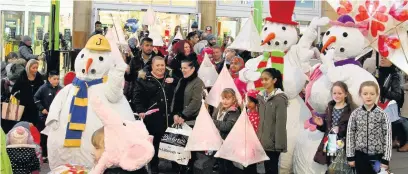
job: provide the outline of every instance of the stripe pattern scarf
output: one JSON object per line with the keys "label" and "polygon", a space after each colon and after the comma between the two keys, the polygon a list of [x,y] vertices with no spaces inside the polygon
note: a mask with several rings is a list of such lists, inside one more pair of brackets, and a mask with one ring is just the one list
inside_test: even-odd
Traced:
{"label": "stripe pattern scarf", "polygon": [[88,88],[94,85],[100,84],[104,82],[107,78],[101,79],[96,79],[91,81],[87,81],[81,80],[75,77],[72,83],[75,89],[71,103],[70,108],[70,112],[68,118],[69,122],[67,124],[66,137],[65,135],[64,147],[80,147],[81,143],[82,133],[85,129],[86,122],[87,118],[88,94]]}
{"label": "stripe pattern scarf", "polygon": [[[284,70],[284,59],[285,53],[281,51],[274,51],[270,52],[264,52],[263,57],[263,58],[259,63],[257,67],[257,72],[263,73],[262,72],[267,68],[274,68],[280,71],[282,74],[283,76]],[[262,91],[264,89],[260,79],[254,82],[254,83],[256,90]],[[273,67],[267,67],[268,63],[268,60],[271,60],[272,66]]]}

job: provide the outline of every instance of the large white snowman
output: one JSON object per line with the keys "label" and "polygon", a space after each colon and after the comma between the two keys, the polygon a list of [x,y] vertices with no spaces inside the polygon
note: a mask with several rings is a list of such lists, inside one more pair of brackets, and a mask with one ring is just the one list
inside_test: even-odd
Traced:
{"label": "large white snowman", "polygon": [[[310,74],[310,80],[306,90],[306,101],[310,106],[316,116],[324,117],[328,102],[332,100],[330,90],[334,82],[338,81],[342,81],[346,83],[353,98],[356,104],[361,105],[362,102],[358,94],[359,88],[362,82],[367,81],[376,81],[375,77],[361,67],[358,61],[354,58],[361,54],[365,46],[364,26],[354,22],[353,18],[347,15],[339,16],[338,21],[331,21],[332,27],[327,30],[323,38],[324,45],[322,49],[323,54],[320,57],[322,63],[314,67]],[[305,123],[305,128],[300,135],[295,148],[294,159],[294,172],[298,174],[323,174],[327,171],[327,166],[316,163],[313,159],[320,143],[323,137],[323,133],[315,129],[316,125],[309,118]]]}
{"label": "large white snowman", "polygon": [[91,168],[94,164],[94,159],[92,155],[93,149],[91,142],[91,138],[93,133],[103,125],[93,110],[91,103],[87,102],[91,96],[96,95],[102,100],[109,105],[108,107],[114,110],[125,120],[135,120],[131,109],[123,94],[124,73],[127,67],[123,60],[120,56],[113,56],[113,52],[118,50],[116,46],[111,44],[103,35],[95,35],[89,39],[84,49],[77,56],[75,62],[75,69],[76,77],[72,83],[64,87],[57,95],[51,105],[48,117],[46,121],[46,133],[48,133],[48,157],[51,170],[67,163],[85,165]]}
{"label": "large white snowman", "polygon": [[311,115],[310,111],[305,104],[299,95],[305,84],[307,79],[306,73],[311,69],[309,62],[315,51],[311,50],[311,45],[317,37],[317,27],[328,23],[328,18],[314,19],[311,23],[307,30],[303,33],[303,37],[298,41],[298,34],[296,29],[297,23],[292,20],[293,11],[296,1],[269,1],[269,5],[271,17],[266,18],[266,23],[263,27],[261,35],[263,47],[267,52],[256,58],[251,59],[245,64],[245,68],[240,71],[240,79],[248,84],[248,88],[255,88],[261,91],[262,85],[260,82],[260,76],[263,69],[272,67],[280,70],[283,74],[283,81],[284,91],[289,98],[289,106],[287,109],[287,152],[281,154],[280,158],[279,169],[280,173],[292,173],[292,166],[293,152],[295,147],[295,143],[299,133],[303,128],[303,122],[308,119]]}

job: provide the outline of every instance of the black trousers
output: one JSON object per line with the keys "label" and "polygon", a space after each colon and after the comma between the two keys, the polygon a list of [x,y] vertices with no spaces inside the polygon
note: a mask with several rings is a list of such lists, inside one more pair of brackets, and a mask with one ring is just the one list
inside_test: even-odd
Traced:
{"label": "black trousers", "polygon": [[[267,161],[264,161],[265,170],[265,174],[278,174],[279,170],[278,161],[279,163],[280,152],[268,151],[266,151],[266,155],[271,159]],[[256,164],[253,164],[244,169],[244,173],[247,174],[257,174],[257,168]]]}
{"label": "black trousers", "polygon": [[356,151],[355,154],[355,169],[357,174],[376,174],[378,173],[374,171],[373,164],[371,161],[372,160],[380,160],[382,155],[368,155],[363,152],[359,151]]}
{"label": "black trousers", "polygon": [[[40,134],[40,141],[41,139],[40,145],[42,149],[42,155],[43,157],[47,157],[48,156],[47,149],[47,142],[48,136],[43,134]],[[40,120],[36,126],[40,133],[46,126],[45,125],[46,118],[48,117],[40,117]]]}
{"label": "black trousers", "polygon": [[392,127],[392,138],[393,140],[397,140],[399,141],[401,146],[405,145],[408,141],[408,121],[406,118],[402,118],[402,116],[400,119],[391,123]]}

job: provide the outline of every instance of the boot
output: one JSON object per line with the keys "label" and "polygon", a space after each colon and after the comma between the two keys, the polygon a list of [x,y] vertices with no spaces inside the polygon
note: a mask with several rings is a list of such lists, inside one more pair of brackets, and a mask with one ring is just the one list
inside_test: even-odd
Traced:
{"label": "boot", "polygon": [[397,150],[399,152],[408,152],[408,143],[405,144],[405,145]]}

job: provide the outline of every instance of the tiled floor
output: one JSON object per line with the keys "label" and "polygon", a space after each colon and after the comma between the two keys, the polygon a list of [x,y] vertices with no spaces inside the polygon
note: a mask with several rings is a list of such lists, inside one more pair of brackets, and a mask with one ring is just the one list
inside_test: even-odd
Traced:
{"label": "tiled floor", "polygon": [[[391,165],[390,163],[391,171],[394,174],[407,174],[408,172],[408,153],[401,153],[394,150],[392,156]],[[49,172],[49,168],[47,164],[43,164],[42,167],[41,174],[46,174]]]}

